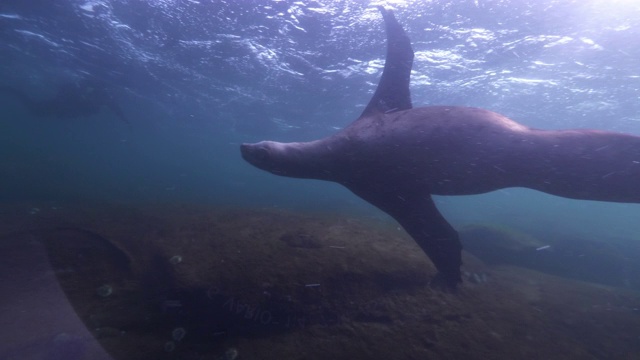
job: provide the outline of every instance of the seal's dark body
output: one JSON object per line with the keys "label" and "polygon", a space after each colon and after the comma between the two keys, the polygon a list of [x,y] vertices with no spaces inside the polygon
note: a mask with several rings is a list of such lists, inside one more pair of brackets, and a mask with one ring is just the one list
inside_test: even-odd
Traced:
{"label": "seal's dark body", "polygon": [[525,187],[568,198],[603,201],[640,203],[640,137],[594,130],[545,131],[528,128],[494,112],[477,108],[446,106],[412,108],[409,90],[409,78],[413,56],[409,40],[391,12],[381,9],[386,23],[388,39],[387,61],[376,92],[361,116],[352,124],[331,137],[307,143],[280,143],[268,141],[241,145],[242,156],[250,163],[260,168],[282,176],[319,179],[341,183],[356,194],[395,218],[421,247],[438,269],[437,283],[452,288],[460,281],[461,247],[457,233],[435,207],[430,195],[459,195],[478,194],[509,187]]}

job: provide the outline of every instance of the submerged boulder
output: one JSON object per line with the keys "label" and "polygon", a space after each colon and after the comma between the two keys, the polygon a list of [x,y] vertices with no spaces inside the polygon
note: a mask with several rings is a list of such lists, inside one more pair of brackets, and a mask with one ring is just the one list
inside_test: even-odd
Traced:
{"label": "submerged boulder", "polygon": [[461,240],[465,249],[486,263],[493,265],[513,265],[533,269],[558,276],[607,285],[630,288],[640,290],[640,264],[632,259],[640,259],[640,245],[632,241],[609,240],[598,241],[574,238],[550,236],[543,241],[530,235],[521,233],[509,228],[486,225],[473,225],[465,227],[460,230]]}
{"label": "submerged boulder", "polygon": [[[90,207],[26,214],[30,224],[34,215],[40,220],[40,229],[31,236],[44,243],[60,287],[86,327],[114,359],[222,359],[226,358],[261,359],[305,358],[309,360],[365,358],[369,359],[574,358],[639,358],[640,343],[627,332],[640,326],[636,311],[638,297],[635,293],[572,281],[521,268],[501,264],[540,266],[533,261],[557,252],[560,245],[550,242],[551,248],[535,250],[546,244],[527,236],[487,227],[467,228],[460,232],[467,248],[494,266],[488,266],[467,252],[463,253],[465,280],[456,294],[446,293],[428,287],[436,269],[412,239],[394,223],[333,215],[304,214],[275,211],[171,206],[134,209]],[[0,224],[16,224],[0,219]]]}

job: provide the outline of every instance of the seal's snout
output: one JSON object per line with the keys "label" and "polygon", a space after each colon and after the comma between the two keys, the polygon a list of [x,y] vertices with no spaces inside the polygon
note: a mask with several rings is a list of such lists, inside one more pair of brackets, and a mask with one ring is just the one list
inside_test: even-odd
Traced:
{"label": "seal's snout", "polygon": [[261,165],[269,161],[269,151],[266,146],[262,143],[251,144],[243,143],[240,148],[242,157],[248,162],[255,166],[262,167]]}
{"label": "seal's snout", "polygon": [[246,160],[247,160],[247,156],[250,151],[251,144],[243,143],[240,147],[242,157]]}
{"label": "seal's snout", "polygon": [[244,143],[240,145],[241,154],[243,158],[243,159],[250,163],[254,164],[256,159],[256,144],[250,144]]}

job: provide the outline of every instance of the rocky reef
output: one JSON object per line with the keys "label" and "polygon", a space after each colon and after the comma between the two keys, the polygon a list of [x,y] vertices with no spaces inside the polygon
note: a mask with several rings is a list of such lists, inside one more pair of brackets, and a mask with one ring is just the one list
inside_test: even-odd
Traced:
{"label": "rocky reef", "polygon": [[[521,264],[526,254],[539,255],[549,243],[495,228],[477,227],[461,230],[465,245],[473,254],[463,253],[465,281],[457,293],[444,293],[427,286],[436,270],[419,248],[397,225],[333,214],[303,214],[261,209],[221,209],[193,206],[150,207],[78,206],[69,205],[52,209],[39,204],[40,211],[31,215],[29,206],[15,206],[0,213],[4,246],[9,246],[17,233],[27,234],[43,245],[61,288],[84,325],[114,359],[236,359],[511,359],[516,358],[561,359],[640,359],[640,343],[638,339],[640,295],[631,290],[580,281],[536,271],[533,257],[526,270]],[[23,324],[21,330],[28,338],[31,324]]]}

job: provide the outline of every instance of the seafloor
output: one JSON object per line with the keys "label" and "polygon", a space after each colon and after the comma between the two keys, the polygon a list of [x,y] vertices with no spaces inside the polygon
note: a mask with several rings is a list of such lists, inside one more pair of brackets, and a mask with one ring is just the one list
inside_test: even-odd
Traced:
{"label": "seafloor", "polygon": [[[115,359],[411,359],[640,359],[640,294],[632,290],[575,280],[503,263],[517,263],[518,250],[539,245],[514,239],[514,246],[491,245],[517,258],[496,262],[490,247],[479,250],[476,242],[470,247],[491,266],[464,252],[465,281],[457,293],[442,292],[427,285],[436,270],[416,244],[393,223],[323,214],[304,214],[262,209],[215,209],[195,206],[134,208],[117,206],[50,206],[30,204],[3,208],[0,214],[0,250],[3,258],[0,306],[0,359],[97,359],[105,356],[95,340]],[[463,237],[478,233],[478,227],[461,230]],[[492,239],[509,233],[495,230],[497,235],[481,235]],[[80,328],[75,313],[91,334]]]}

